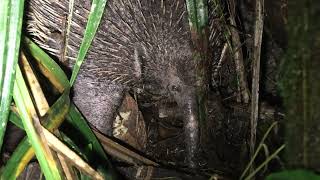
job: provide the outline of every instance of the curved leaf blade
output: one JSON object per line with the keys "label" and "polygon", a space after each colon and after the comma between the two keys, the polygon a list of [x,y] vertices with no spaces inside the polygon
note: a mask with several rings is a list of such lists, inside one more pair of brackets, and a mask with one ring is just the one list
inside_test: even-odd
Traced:
{"label": "curved leaf blade", "polygon": [[72,75],[70,81],[71,86],[73,85],[76,79],[78,73],[83,62],[87,52],[89,48],[97,30],[104,12],[105,6],[107,2],[107,0],[93,0],[92,3],[90,12],[85,32],[84,33],[84,37],[82,41],[76,61],[76,62],[73,69]]}
{"label": "curved leaf blade", "polygon": [[9,112],[9,107],[12,100],[12,93],[15,75],[15,68],[18,60],[20,44],[21,32],[23,14],[24,2],[23,0],[5,0],[1,8],[1,12],[0,21],[0,61],[1,62],[0,69],[0,91],[1,95],[0,106],[0,148],[1,150],[4,135],[6,128]]}

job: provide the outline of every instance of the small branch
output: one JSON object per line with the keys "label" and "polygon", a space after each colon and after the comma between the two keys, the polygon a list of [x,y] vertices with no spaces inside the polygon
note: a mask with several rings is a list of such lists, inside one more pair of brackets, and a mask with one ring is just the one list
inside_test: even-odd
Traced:
{"label": "small branch", "polygon": [[251,110],[250,131],[251,129],[250,136],[250,145],[249,143],[250,148],[249,149],[250,157],[253,157],[255,147],[256,139],[256,132],[259,109],[258,105],[259,103],[259,91],[260,69],[260,61],[261,51],[262,37],[263,31],[264,15],[263,10],[264,4],[264,0],[256,0],[256,15],[254,34],[254,39],[253,60],[253,65],[252,86],[252,93]]}
{"label": "small branch", "polygon": [[69,11],[68,15],[67,20],[64,20],[64,26],[62,27],[65,27],[62,33],[63,35],[63,48],[60,56],[61,62],[65,63],[64,64],[69,66],[69,62],[67,58],[68,52],[69,39],[71,27],[72,20],[74,7],[74,0],[70,0],[69,3]]}
{"label": "small branch", "polygon": [[103,135],[96,131],[94,131],[95,134],[100,141],[106,152],[111,155],[127,162],[131,164],[141,164],[153,166],[158,166],[159,164],[144,157],[134,152],[115,142],[109,138]]}
{"label": "small branch", "polygon": [[225,43],[221,53],[221,55],[218,63],[217,66],[214,71],[214,78],[217,78],[218,74],[219,71],[222,66],[223,61],[224,61],[226,56],[225,56],[228,49],[228,45],[229,44]]}
{"label": "small branch", "polygon": [[[236,68],[237,76],[239,82],[238,87],[239,95],[242,95],[239,97],[237,97],[237,101],[241,103],[241,99],[244,103],[249,103],[250,98],[249,93],[248,84],[247,84],[245,71],[243,57],[243,53],[241,47],[242,46],[240,38],[238,31],[234,28],[230,28],[233,47],[233,48],[230,49],[233,50],[234,55],[234,59]],[[235,27],[237,27],[235,19],[235,9],[236,5],[234,0],[230,0],[230,24]]]}

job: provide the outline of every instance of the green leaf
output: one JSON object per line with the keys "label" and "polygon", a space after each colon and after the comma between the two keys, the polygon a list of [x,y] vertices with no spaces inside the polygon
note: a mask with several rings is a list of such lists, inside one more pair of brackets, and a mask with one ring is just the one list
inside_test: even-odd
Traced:
{"label": "green leaf", "polygon": [[66,89],[70,87],[70,85],[67,77],[64,72],[56,62],[45,52],[37,45],[28,38],[24,36],[24,43],[23,45],[39,64],[42,65],[45,70],[49,72],[49,74],[52,74],[52,77],[48,77],[49,80],[59,87],[56,88],[61,89]]}
{"label": "green leaf", "polygon": [[18,60],[20,44],[21,32],[23,14],[24,2],[23,0],[5,0],[1,1],[0,14],[0,92],[1,96],[0,105],[0,149],[1,149],[6,128],[9,111],[10,104],[12,100],[12,93],[14,81],[15,73],[15,68]]}
{"label": "green leaf", "polygon": [[189,23],[191,30],[196,29],[199,34],[200,31],[201,33],[203,29],[207,27],[208,21],[208,10],[207,1],[203,0],[188,0],[186,1],[188,13]]}
{"label": "green leaf", "polygon": [[36,130],[34,126],[36,125],[34,121],[36,117],[35,109],[33,110],[34,106],[25,83],[21,72],[18,65],[17,66],[18,70],[16,74],[16,79],[14,84],[13,97],[16,105],[18,109],[22,120],[23,126],[25,130],[29,140],[34,150],[40,165],[41,169],[45,176],[47,180],[53,179],[57,180],[62,179],[59,172],[57,165],[52,156],[50,151],[45,147],[46,145],[41,141],[40,136]]}
{"label": "green leaf", "polygon": [[[54,103],[46,114],[43,120],[43,126],[51,131],[57,128],[62,122],[69,109],[70,102],[69,93],[70,87],[69,82],[66,76],[60,67],[55,63],[53,59],[48,56],[44,51],[31,41],[27,38],[24,38],[24,49],[29,51],[30,54],[33,55],[36,61],[43,66],[44,70],[53,75],[54,79],[50,79],[58,83],[63,91],[61,97]],[[2,170],[1,175],[1,179],[15,178],[22,172],[24,168],[32,158],[34,155],[34,151],[26,137],[19,145],[14,152],[4,168]],[[24,127],[18,115],[11,111],[9,120],[20,128]]]}
{"label": "green leaf", "polygon": [[71,86],[73,85],[76,79],[78,73],[83,62],[87,52],[89,48],[97,30],[99,26],[101,18],[102,18],[107,0],[93,0],[91,7],[90,13],[89,15],[87,24],[86,29],[84,33],[84,37],[81,44],[79,51],[79,53],[76,59],[76,63],[75,63],[70,81]]}
{"label": "green leaf", "polygon": [[69,122],[79,133],[84,139],[81,139],[81,141],[86,141],[87,143],[87,147],[92,145],[92,150],[85,148],[89,151],[87,151],[88,161],[90,165],[96,165],[99,171],[104,174],[105,178],[108,179],[117,179],[117,175],[114,170],[102,146],[99,141],[94,134],[84,118],[74,104],[70,104],[70,110],[67,116],[67,122]]}
{"label": "green leaf", "polygon": [[[32,158],[34,156],[34,152],[27,138],[24,138],[14,152],[10,158],[6,165],[2,170],[0,179],[9,179],[9,177],[17,177],[23,170],[28,163]],[[67,114],[70,102],[69,95],[69,90],[67,90],[52,106],[47,113],[43,121],[45,122],[44,127],[51,131],[57,128],[61,124],[64,119],[64,116]],[[18,127],[23,129],[23,125],[21,120],[16,113],[11,111],[9,118],[9,120],[13,123]]]}
{"label": "green leaf", "polygon": [[320,180],[320,176],[311,171],[300,169],[298,170],[292,170],[284,171],[276,173],[271,174],[265,179],[268,180]]}
{"label": "green leaf", "polygon": [[[65,89],[62,95],[50,109],[43,120],[45,127],[50,130],[57,128],[63,120],[64,116],[69,110],[69,102],[70,104],[69,93],[70,85],[65,75],[58,65],[44,52],[35,44],[27,38],[25,40],[25,45],[30,52],[29,53],[34,56],[37,61],[44,67],[45,71],[49,71],[49,73],[59,77],[53,80]],[[115,174],[101,145],[88,125],[86,121],[73,104],[68,116],[68,122],[81,134],[86,138],[80,140],[83,142],[88,142],[86,147],[90,146],[90,149],[86,148],[86,152],[78,148],[70,139],[65,141],[70,147],[81,155],[84,159],[88,160],[90,164],[99,163],[98,167],[107,179],[117,179]],[[30,160],[33,157],[34,153],[26,138],[20,143],[20,144],[2,171],[1,179],[7,179],[10,177],[17,177],[21,172],[25,166]],[[15,113],[11,113],[10,120],[19,127],[23,127],[19,118]],[[64,141],[67,136],[61,132],[64,136]]]}

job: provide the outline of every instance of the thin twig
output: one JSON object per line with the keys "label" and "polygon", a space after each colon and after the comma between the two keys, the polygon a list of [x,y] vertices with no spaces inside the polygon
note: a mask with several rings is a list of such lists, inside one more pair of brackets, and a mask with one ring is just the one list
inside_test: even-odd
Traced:
{"label": "thin twig", "polygon": [[[241,47],[242,46],[239,34],[236,28],[230,28],[233,47],[233,48],[230,49],[238,49],[232,53],[234,53],[234,58],[236,69],[238,80],[239,81],[238,90],[240,97],[237,98],[237,101],[241,102],[241,98],[242,99],[244,103],[249,103],[249,98],[250,100],[249,93],[248,84],[247,84],[245,71],[243,57],[243,53]],[[235,7],[236,5],[234,0],[230,0],[230,24],[235,27],[237,27],[235,19]]]}
{"label": "thin twig", "polygon": [[258,103],[259,105],[259,91],[260,69],[260,61],[261,51],[262,37],[263,31],[264,15],[263,11],[264,5],[264,0],[256,0],[256,10],[255,8],[256,16],[254,34],[254,39],[253,60],[253,65],[252,86],[252,96],[251,107],[250,134],[250,140],[249,149],[250,157],[253,157],[255,147],[256,139],[256,131],[258,118],[259,110]]}
{"label": "thin twig", "polygon": [[73,14],[74,4],[74,0],[70,0],[69,3],[69,11],[67,19],[65,31],[62,33],[64,33],[63,48],[61,59],[62,62],[69,65],[69,63],[67,59],[68,51],[69,38],[71,27]]}
{"label": "thin twig", "polygon": [[94,131],[95,134],[102,144],[107,153],[120,159],[132,164],[141,164],[153,166],[158,166],[159,164],[144,157],[138,154],[119,144],[115,142],[111,139],[103,135],[96,131]]}
{"label": "thin twig", "polygon": [[214,78],[217,78],[218,74],[219,71],[222,66],[223,61],[224,61],[226,56],[225,56],[227,52],[228,48],[228,44],[226,43],[225,43],[221,53],[221,55],[217,65],[214,71]]}

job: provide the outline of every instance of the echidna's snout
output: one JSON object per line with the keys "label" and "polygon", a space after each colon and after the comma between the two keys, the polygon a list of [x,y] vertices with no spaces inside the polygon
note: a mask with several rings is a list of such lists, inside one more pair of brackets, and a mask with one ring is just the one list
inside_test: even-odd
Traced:
{"label": "echidna's snout", "polygon": [[197,96],[196,91],[196,87],[194,86],[187,85],[180,80],[179,78],[175,77],[171,77],[168,87],[170,93],[173,97],[178,106],[178,110],[182,116],[184,124],[184,129],[185,139],[187,151],[187,158],[189,167],[193,168],[197,168],[196,160],[196,156],[199,144],[199,122]]}
{"label": "echidna's snout", "polygon": [[188,163],[191,168],[195,168],[197,167],[196,160],[196,156],[199,144],[199,125],[198,106],[196,94],[195,89],[194,87],[189,87],[188,92],[187,92],[180,97],[183,98],[182,102],[179,106],[182,114],[184,125],[185,140],[186,144],[187,152],[187,157]]}

